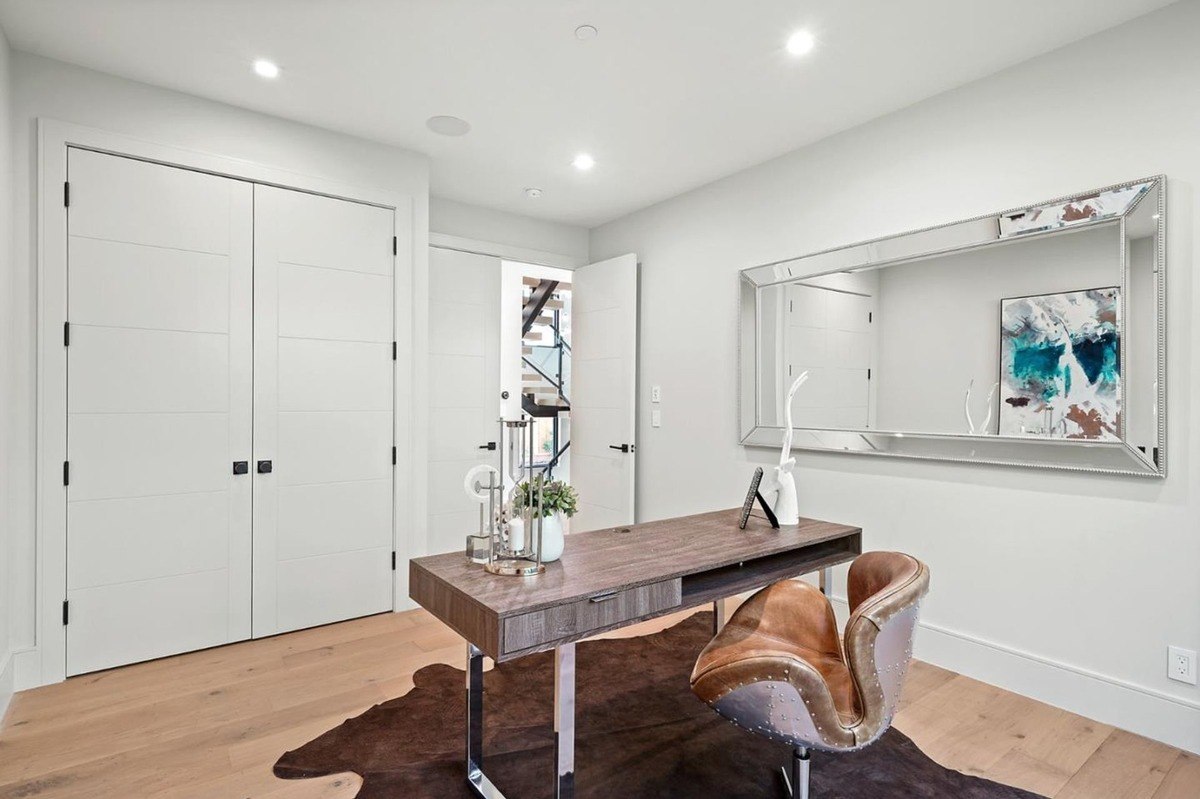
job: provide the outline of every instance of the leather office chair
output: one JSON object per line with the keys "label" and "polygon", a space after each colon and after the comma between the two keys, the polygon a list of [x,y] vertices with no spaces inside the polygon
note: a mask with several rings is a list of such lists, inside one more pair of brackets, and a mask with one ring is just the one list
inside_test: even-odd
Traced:
{"label": "leather office chair", "polygon": [[896,709],[911,654],[920,601],[928,591],[929,573],[925,564],[903,553],[873,552],[858,556],[849,569],[848,596],[851,613],[841,645],[833,609],[824,594],[806,582],[782,581],[762,589],[741,606],[700,654],[691,677],[692,691],[718,713],[747,730],[791,745],[794,752],[788,790],[795,799],[809,799],[809,750],[841,752],[858,750],[874,742],[887,730]]}

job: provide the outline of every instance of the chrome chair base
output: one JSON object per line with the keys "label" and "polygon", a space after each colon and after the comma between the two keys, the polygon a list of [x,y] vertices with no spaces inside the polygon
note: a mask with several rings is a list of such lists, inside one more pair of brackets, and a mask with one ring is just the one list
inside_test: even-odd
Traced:
{"label": "chrome chair base", "polygon": [[791,774],[790,779],[787,768],[780,769],[789,799],[810,799],[810,787],[809,783],[810,769],[810,755],[807,749],[802,747],[797,747],[794,751],[791,766]]}

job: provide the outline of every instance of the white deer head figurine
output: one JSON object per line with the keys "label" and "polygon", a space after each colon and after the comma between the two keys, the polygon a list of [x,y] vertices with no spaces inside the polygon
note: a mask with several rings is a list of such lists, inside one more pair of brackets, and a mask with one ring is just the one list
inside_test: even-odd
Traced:
{"label": "white deer head figurine", "polygon": [[989,435],[989,429],[994,407],[993,401],[999,386],[999,382],[995,382],[987,398],[987,415],[977,429],[974,423],[970,408],[974,379],[969,382],[964,401],[964,409],[969,435]]}
{"label": "white deer head figurine", "polygon": [[791,455],[793,432],[792,402],[797,391],[809,379],[809,372],[806,370],[798,376],[789,389],[785,404],[785,429],[779,464],[775,469],[775,476],[779,487],[779,491],[775,504],[774,512],[780,524],[797,524],[799,520],[798,499],[792,471],[796,461]]}

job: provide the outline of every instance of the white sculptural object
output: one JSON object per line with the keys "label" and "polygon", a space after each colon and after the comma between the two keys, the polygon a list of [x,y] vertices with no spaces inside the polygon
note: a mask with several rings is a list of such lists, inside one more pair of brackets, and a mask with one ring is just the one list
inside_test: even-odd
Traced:
{"label": "white sculptural object", "polygon": [[790,455],[793,436],[792,402],[797,391],[808,379],[809,373],[806,369],[792,384],[787,394],[785,406],[785,419],[786,425],[779,464],[775,469],[775,476],[778,486],[778,493],[775,504],[774,512],[780,525],[793,525],[799,522],[798,498],[793,473],[795,459]]}
{"label": "white sculptural object", "polygon": [[989,428],[994,406],[993,401],[999,386],[999,382],[994,383],[987,400],[987,415],[981,424],[977,429],[974,423],[970,408],[970,402],[973,389],[973,378],[969,383],[966,393],[964,404],[964,408],[969,434],[974,435],[985,435],[989,433]]}

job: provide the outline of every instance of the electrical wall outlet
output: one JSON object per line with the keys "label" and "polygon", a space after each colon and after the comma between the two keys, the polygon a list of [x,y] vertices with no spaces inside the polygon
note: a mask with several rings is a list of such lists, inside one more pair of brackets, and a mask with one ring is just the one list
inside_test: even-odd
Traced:
{"label": "electrical wall outlet", "polygon": [[652,386],[651,393],[651,402],[657,403],[661,401],[661,387],[657,385]]}
{"label": "electrical wall outlet", "polygon": [[1193,685],[1197,685],[1197,652],[1179,647],[1172,646],[1168,647],[1168,678]]}

